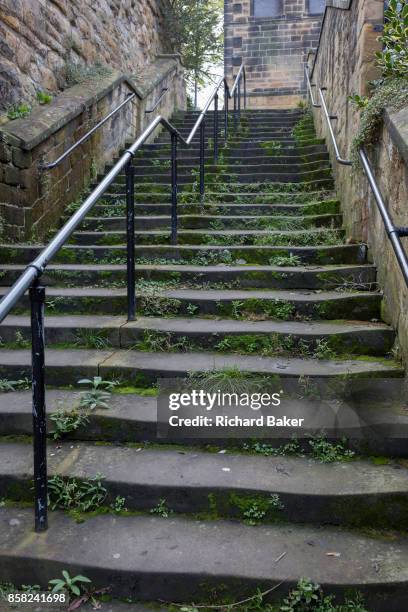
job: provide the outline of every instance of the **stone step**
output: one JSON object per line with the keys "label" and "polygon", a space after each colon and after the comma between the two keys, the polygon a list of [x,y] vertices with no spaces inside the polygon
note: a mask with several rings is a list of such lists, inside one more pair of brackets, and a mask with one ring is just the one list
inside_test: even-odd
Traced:
{"label": "stone step", "polygon": [[[148,262],[153,263],[167,263],[217,264],[221,263],[228,264],[262,264],[274,257],[272,263],[277,265],[310,264],[326,265],[331,264],[360,264],[366,262],[366,245],[345,244],[336,246],[297,247],[253,246],[244,245],[227,247],[212,245],[148,245],[135,246],[136,263]],[[88,246],[68,245],[60,250],[54,259],[54,263],[126,263],[127,246],[95,245]],[[21,245],[12,247],[0,246],[1,261],[17,264],[30,263],[41,252],[44,246]],[[291,257],[297,257],[298,261],[277,260],[276,257]]]}
{"label": "stone step", "polygon": [[[382,378],[403,377],[405,368],[390,359],[370,358],[354,359],[321,360],[310,358],[264,357],[248,355],[225,355],[218,353],[197,352],[193,353],[171,353],[171,359],[166,352],[149,353],[145,351],[126,350],[56,349],[48,348],[46,354],[47,385],[65,385],[74,384],[81,379],[100,375],[105,379],[119,379],[124,383],[138,386],[156,383],[159,378],[185,377],[192,373],[211,372],[215,370],[236,369],[243,373],[265,374],[272,377],[299,379],[299,377],[318,378],[339,378],[349,377]],[[17,380],[31,376],[31,351],[23,349],[3,349],[0,354],[0,377]]]}
{"label": "stone step", "polygon": [[[305,139],[296,141],[292,138],[281,138],[275,137],[273,140],[279,141],[282,147],[282,152],[290,151],[294,155],[306,155],[309,153],[322,152],[326,153],[327,149],[325,145],[325,140],[322,138]],[[229,139],[228,144],[229,150],[235,155],[240,156],[244,156],[249,153],[252,157],[256,151],[262,154],[265,152],[261,144],[266,141],[271,140],[271,138],[257,138],[253,137],[250,139]],[[161,142],[156,140],[154,143],[143,145],[143,151],[156,151],[165,150],[170,151],[169,144],[167,141]],[[198,154],[199,150],[199,141],[195,140],[184,150],[190,154]],[[184,149],[180,145],[180,152]]]}
{"label": "stone step", "polygon": [[[341,229],[321,228],[316,229],[312,227],[304,230],[267,230],[235,229],[227,230],[179,229],[177,233],[178,244],[202,245],[207,244],[217,244],[221,246],[227,246],[232,243],[238,246],[242,244],[255,245],[269,244],[273,246],[301,246],[313,244],[317,245],[334,244],[342,244],[344,240],[344,233]],[[72,235],[71,244],[85,245],[110,244],[126,244],[126,231],[120,231],[91,232],[85,231],[75,231]],[[137,244],[167,244],[171,239],[169,226],[169,230],[135,230],[135,239]]]}
{"label": "stone step", "polygon": [[[333,319],[368,320],[379,319],[382,296],[380,292],[348,291],[281,291],[277,290],[249,291],[225,289],[156,289],[151,293],[137,292],[136,304],[140,314],[157,316],[159,312],[170,305],[172,314],[187,315],[191,314],[199,316],[212,315],[234,318],[244,316],[262,319],[286,319],[309,318],[326,320]],[[115,314],[127,312],[127,289],[103,288],[75,288],[47,287],[46,313],[86,314],[90,311],[96,314]],[[20,309],[28,312],[29,306],[28,294],[20,302]],[[8,288],[0,286],[0,296],[4,295]]]}
{"label": "stone step", "polygon": [[[47,463],[49,477],[57,475],[82,481],[94,478],[97,473],[103,474],[102,483],[108,493],[104,502],[107,507],[119,496],[124,497],[127,509],[148,512],[164,499],[168,508],[175,513],[206,513],[218,518],[224,517],[245,520],[245,501],[249,507],[252,498],[267,506],[262,522],[289,521],[294,524],[299,523],[342,525],[388,529],[403,529],[406,524],[406,509],[408,505],[408,488],[407,469],[398,465],[376,465],[368,461],[359,460],[327,464],[308,458],[247,456],[230,453],[219,454],[196,451],[164,450],[115,446],[98,446],[90,442],[64,443],[49,443]],[[0,494],[2,498],[17,501],[32,501],[33,494],[30,485],[33,471],[32,448],[27,443],[0,443]],[[267,508],[270,495],[278,495],[282,508]]]}
{"label": "stone step", "polygon": [[[376,288],[376,268],[372,264],[292,267],[288,268],[274,266],[256,265],[227,266],[225,265],[209,266],[177,265],[135,265],[137,279],[156,281],[167,281],[170,285],[187,283],[202,286],[207,283],[215,283],[220,288],[234,288],[239,287],[277,289],[292,289],[359,290],[368,291]],[[41,278],[47,286],[57,286],[62,283],[78,287],[97,286],[115,287],[126,286],[126,266],[114,264],[93,265],[79,264],[48,265]],[[5,263],[0,270],[3,274],[0,280],[3,286],[11,285],[24,270],[25,266]]]}
{"label": "stone step", "polygon": [[[287,146],[281,143],[280,155],[276,160],[283,158],[300,161],[307,159],[311,161],[314,159],[328,159],[327,149],[324,144],[319,144],[299,146],[298,144],[294,149],[292,144]],[[231,163],[237,161],[241,162],[243,158],[251,160],[251,163],[256,163],[256,160],[263,160],[268,161],[271,157],[267,155],[264,148],[257,143],[251,146],[247,143],[238,150],[234,147],[224,148],[224,153],[228,156],[228,161]],[[167,145],[160,145],[153,143],[146,145],[136,154],[135,159],[137,161],[159,158],[168,160],[170,157],[170,147]],[[178,159],[199,159],[199,149],[195,144],[188,147],[178,147]],[[206,159],[212,162],[213,150],[206,146]],[[220,145],[220,152],[223,150]]]}
{"label": "stone step", "polygon": [[171,602],[208,602],[208,588],[221,593],[223,600],[235,601],[252,596],[258,588],[262,591],[277,587],[268,598],[282,598],[301,577],[307,576],[325,590],[343,596],[353,589],[362,592],[370,609],[374,612],[384,611],[384,601],[389,612],[400,612],[408,606],[406,567],[408,563],[408,546],[405,539],[396,535],[391,541],[337,528],[288,525],[269,525],[254,527],[226,521],[200,521],[171,517],[167,519],[150,516],[121,516],[99,515],[77,525],[71,517],[60,512],[51,513],[47,540],[54,544],[44,547],[44,534],[34,534],[32,511],[21,508],[0,508],[0,556],[4,563],[2,580],[19,583],[32,575],[44,590],[50,580],[61,573],[55,568],[64,568],[72,576],[83,573],[92,580],[94,589],[112,585],[111,596],[121,598],[131,596],[139,601],[156,600]]}
{"label": "stone step", "polygon": [[[167,341],[172,351],[181,341],[186,351],[206,349],[214,349],[222,353],[262,354],[263,350],[272,355],[289,354],[313,355],[320,343],[338,354],[371,355],[383,356],[391,350],[395,335],[390,327],[382,323],[347,321],[326,322],[322,321],[257,321],[222,319],[147,317],[139,317],[136,321],[128,322],[124,316],[104,316],[93,315],[47,316],[45,332],[46,343],[50,345],[64,344],[84,346],[100,341],[102,346],[125,348],[146,346],[148,351],[157,337]],[[30,318],[18,315],[9,315],[3,323],[0,332],[0,343],[14,345],[16,338],[30,340],[31,328]]]}
{"label": "stone step", "polygon": [[[191,214],[242,215],[253,215],[273,217],[277,215],[288,216],[296,215],[301,216],[305,214],[340,214],[340,202],[334,199],[316,200],[310,203],[276,204],[249,204],[217,202],[213,204],[196,202],[189,204],[178,202],[177,208],[179,216]],[[96,204],[92,210],[94,217],[88,216],[87,220],[91,222],[104,221],[106,216],[110,218],[125,217],[126,204],[117,200],[113,203],[105,204]],[[171,215],[171,203],[146,203],[138,202],[136,214],[145,216],[152,215]]]}
{"label": "stone step", "polygon": [[[185,215],[178,213],[178,229],[214,229],[214,225],[219,229],[273,229],[304,229],[312,227],[342,227],[342,214],[327,214],[298,216],[293,214],[289,217],[282,215],[267,216],[255,215],[229,215],[205,214],[203,210],[200,214]],[[125,217],[115,217],[110,219],[88,218],[81,224],[81,230],[94,231],[100,231],[105,228],[111,231],[124,230],[126,221]],[[154,229],[171,227],[171,215],[141,215],[135,217],[135,228],[140,229]]]}
{"label": "stone step", "polygon": [[[301,400],[301,405],[293,400],[287,400],[284,405],[288,417],[300,415],[305,418],[305,425],[295,434],[300,453],[309,457],[311,452],[310,439],[316,436],[315,419],[319,418],[319,432],[334,444],[340,439],[347,438],[347,447],[361,456],[382,456],[381,461],[374,461],[374,465],[392,465],[394,470],[400,467],[392,461],[384,461],[384,457],[407,457],[408,416],[403,402],[378,398],[377,400],[348,402],[357,417],[342,423],[338,416],[334,416],[331,401],[323,401],[321,407],[328,416],[325,420],[316,415],[315,403]],[[230,449],[235,453],[261,455],[245,449],[251,448],[251,441],[238,432],[233,436],[224,436],[219,432],[217,436],[197,437],[184,440],[179,433],[161,438],[157,438],[157,389],[144,389],[145,396],[129,393],[122,394],[117,387],[108,401],[108,408],[96,408],[88,414],[89,420],[86,425],[63,435],[63,441],[71,440],[124,443],[139,443],[139,448],[149,448],[149,443],[157,446],[177,443],[176,450],[180,451],[180,443],[185,443],[188,448],[207,448],[210,444],[213,451]],[[32,436],[32,391],[16,391],[0,394],[0,436],[8,436],[7,441],[16,436]],[[50,439],[54,439],[55,423],[50,416],[62,409],[80,409],[81,389],[75,384],[75,390],[46,389],[47,413],[47,427]],[[281,460],[285,456],[277,450],[293,439],[293,428],[282,428],[270,435],[259,439],[261,446],[265,444],[271,458],[273,448]],[[244,418],[248,416],[247,408],[239,410],[235,406],[234,411]],[[374,380],[370,380],[371,395],[378,392]],[[377,383],[381,386],[382,380],[377,378]],[[383,485],[379,479],[378,486]],[[380,514],[377,519],[383,520]]]}

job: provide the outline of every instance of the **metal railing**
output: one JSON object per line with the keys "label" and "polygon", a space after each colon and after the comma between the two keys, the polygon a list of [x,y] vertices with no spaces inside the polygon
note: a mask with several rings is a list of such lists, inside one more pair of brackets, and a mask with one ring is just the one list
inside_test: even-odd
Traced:
{"label": "metal railing", "polygon": [[85,142],[101,127],[110,119],[114,116],[126,105],[132,100],[139,96],[135,93],[134,93],[128,95],[125,100],[114,109],[100,121],[90,130],[82,137],[70,147],[60,156],[54,161],[46,164],[41,164],[40,167],[41,170],[47,170],[55,168],[57,166],[69,156],[70,156],[72,152]]}
{"label": "metal railing", "polygon": [[169,90],[168,86],[167,88],[163,88],[161,94],[156,102],[153,106],[152,108],[148,109],[145,110],[145,114],[150,114],[154,112],[157,109],[161,102],[164,97]]}
{"label": "metal railing", "polygon": [[[45,395],[45,346],[44,323],[45,287],[40,285],[39,280],[49,263],[66,243],[94,206],[124,168],[126,176],[126,225],[127,247],[127,316],[129,321],[134,320],[136,315],[135,280],[135,215],[134,190],[135,169],[132,162],[136,153],[160,125],[171,134],[171,237],[173,245],[177,243],[177,216],[178,188],[177,151],[179,142],[186,146],[191,144],[196,133],[200,129],[200,193],[204,194],[205,118],[210,106],[214,101],[214,159],[218,157],[218,99],[220,86],[224,85],[226,110],[224,131],[225,139],[228,135],[228,98],[234,98],[234,126],[239,121],[241,110],[241,96],[244,95],[244,109],[246,105],[245,69],[242,65],[231,90],[224,76],[220,79],[194,125],[187,139],[166,119],[161,116],[156,117],[136,140],[123,154],[113,167],[51,241],[25,270],[0,302],[0,324],[28,289],[31,312],[32,364],[32,396],[34,464],[35,530],[39,532],[48,529],[48,501],[46,444],[47,438]],[[84,141],[84,137],[49,166],[54,167],[70,154],[78,145]]]}
{"label": "metal railing", "polygon": [[[408,227],[401,227],[395,226],[388,211],[387,206],[381,193],[364,147],[362,146],[358,151],[362,166],[373,194],[384,225],[387,236],[390,241],[406,284],[408,287],[408,258],[401,241],[401,237],[408,237]],[[338,118],[334,115],[330,115],[327,106],[323,92],[328,90],[326,87],[319,87],[319,93],[321,104],[317,104],[314,99],[313,93],[313,89],[316,85],[311,84],[308,67],[306,65],[305,69],[306,81],[311,103],[314,108],[323,108],[323,113],[326,120],[338,164],[352,166],[352,161],[341,156],[336,138],[331,121]]]}

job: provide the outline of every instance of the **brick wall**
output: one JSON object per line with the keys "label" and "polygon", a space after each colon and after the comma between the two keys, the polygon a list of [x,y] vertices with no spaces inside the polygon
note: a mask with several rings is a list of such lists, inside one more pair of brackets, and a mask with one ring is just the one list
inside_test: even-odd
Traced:
{"label": "brick wall", "polygon": [[[4,225],[4,234],[8,240],[42,239],[49,229],[57,226],[67,204],[78,198],[98,171],[102,171],[106,162],[110,162],[128,140],[133,140],[158,113],[170,118],[175,109],[185,108],[185,86],[182,67],[176,57],[161,57],[147,67],[144,76],[134,80],[116,71],[99,79],[94,78],[66,90],[54,99],[51,104],[35,109],[27,118],[11,121],[0,129],[0,216]],[[136,91],[138,95],[56,168],[47,171],[40,169],[43,163],[52,162],[128,96]],[[165,86],[168,92],[154,114],[145,115],[145,110],[156,102]]]}
{"label": "brick wall", "polygon": [[283,0],[277,2],[279,16],[275,18],[256,17],[257,6],[262,13],[262,5],[255,5],[259,0],[225,0],[225,60],[226,74],[230,79],[235,74],[238,66],[244,61],[247,72],[247,83],[249,95],[249,106],[253,108],[284,107],[294,106],[304,96],[305,90],[304,75],[303,71],[308,51],[317,45],[322,15],[311,15],[309,11],[309,0]]}
{"label": "brick wall", "polygon": [[172,51],[162,9],[169,0],[0,0],[0,108],[6,108],[9,104],[34,99],[38,90],[60,91],[66,84],[67,70],[72,63],[92,64],[100,62],[120,71],[137,75],[159,54]]}

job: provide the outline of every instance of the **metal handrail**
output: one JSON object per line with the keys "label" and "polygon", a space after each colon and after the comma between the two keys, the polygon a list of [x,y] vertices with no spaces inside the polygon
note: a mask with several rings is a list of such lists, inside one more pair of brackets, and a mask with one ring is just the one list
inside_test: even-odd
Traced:
{"label": "metal handrail", "polygon": [[145,114],[149,114],[154,112],[160,104],[162,100],[166,94],[169,90],[168,86],[167,88],[163,88],[161,94],[158,99],[154,105],[151,109],[147,109],[145,110]]}
{"label": "metal handrail", "polygon": [[[408,227],[401,227],[395,226],[387,209],[386,204],[377,183],[366,152],[364,147],[360,147],[358,153],[365,173],[372,191],[385,228],[386,234],[390,241],[406,284],[408,287],[408,257],[402,244],[401,237],[408,237]],[[329,114],[324,96],[323,91],[327,91],[327,87],[320,87],[319,90],[321,105],[314,103],[312,88],[310,81],[309,72],[306,66],[305,71],[311,102],[314,107],[322,108],[328,127],[335,152],[337,162],[342,165],[351,166],[353,161],[341,157],[332,125],[330,121],[338,117]]]}
{"label": "metal handrail", "polygon": [[56,167],[74,151],[78,147],[90,138],[91,135],[95,132],[110,119],[115,115],[127,104],[138,95],[134,93],[128,95],[124,101],[114,109],[100,121],[90,130],[59,157],[53,162],[45,164],[40,164],[40,170],[48,170]]}
{"label": "metal handrail", "polygon": [[321,106],[320,104],[316,103],[314,97],[312,88],[316,86],[313,84],[312,86],[310,79],[308,67],[309,66],[305,65],[305,70],[306,82],[311,101],[312,106],[316,108],[320,108]]}
{"label": "metal handrail", "polygon": [[[200,195],[204,194],[205,115],[214,100],[214,128],[216,136],[214,147],[214,159],[218,152],[218,89],[224,83],[227,101],[230,91],[224,76],[217,85],[192,129],[187,140],[182,136],[177,128],[162,116],[156,117],[136,140],[122,155],[113,167],[51,241],[27,267],[0,302],[0,324],[29,288],[31,308],[32,365],[34,463],[35,515],[35,531],[44,531],[48,528],[47,491],[47,478],[45,384],[45,355],[44,322],[45,288],[39,285],[39,279],[49,263],[66,243],[89,212],[124,168],[126,173],[126,208],[127,262],[127,292],[128,320],[134,320],[136,312],[135,291],[135,231],[134,184],[135,170],[132,161],[138,150],[161,124],[171,135],[171,175],[172,191],[171,214],[171,235],[173,244],[177,244],[177,145],[179,141],[185,146],[189,146],[199,126],[200,129]],[[234,84],[234,118],[240,111],[240,102],[241,96],[240,85],[245,71],[241,69]],[[225,139],[228,131],[228,111],[225,115]]]}

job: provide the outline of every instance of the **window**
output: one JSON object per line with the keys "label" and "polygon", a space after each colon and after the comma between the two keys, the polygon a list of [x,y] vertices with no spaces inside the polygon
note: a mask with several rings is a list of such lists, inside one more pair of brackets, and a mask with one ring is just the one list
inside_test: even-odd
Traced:
{"label": "window", "polygon": [[282,14],[282,0],[254,0],[254,8],[253,13],[255,18],[280,17]]}
{"label": "window", "polygon": [[313,15],[321,14],[324,12],[326,4],[326,0],[309,0],[309,13]]}

